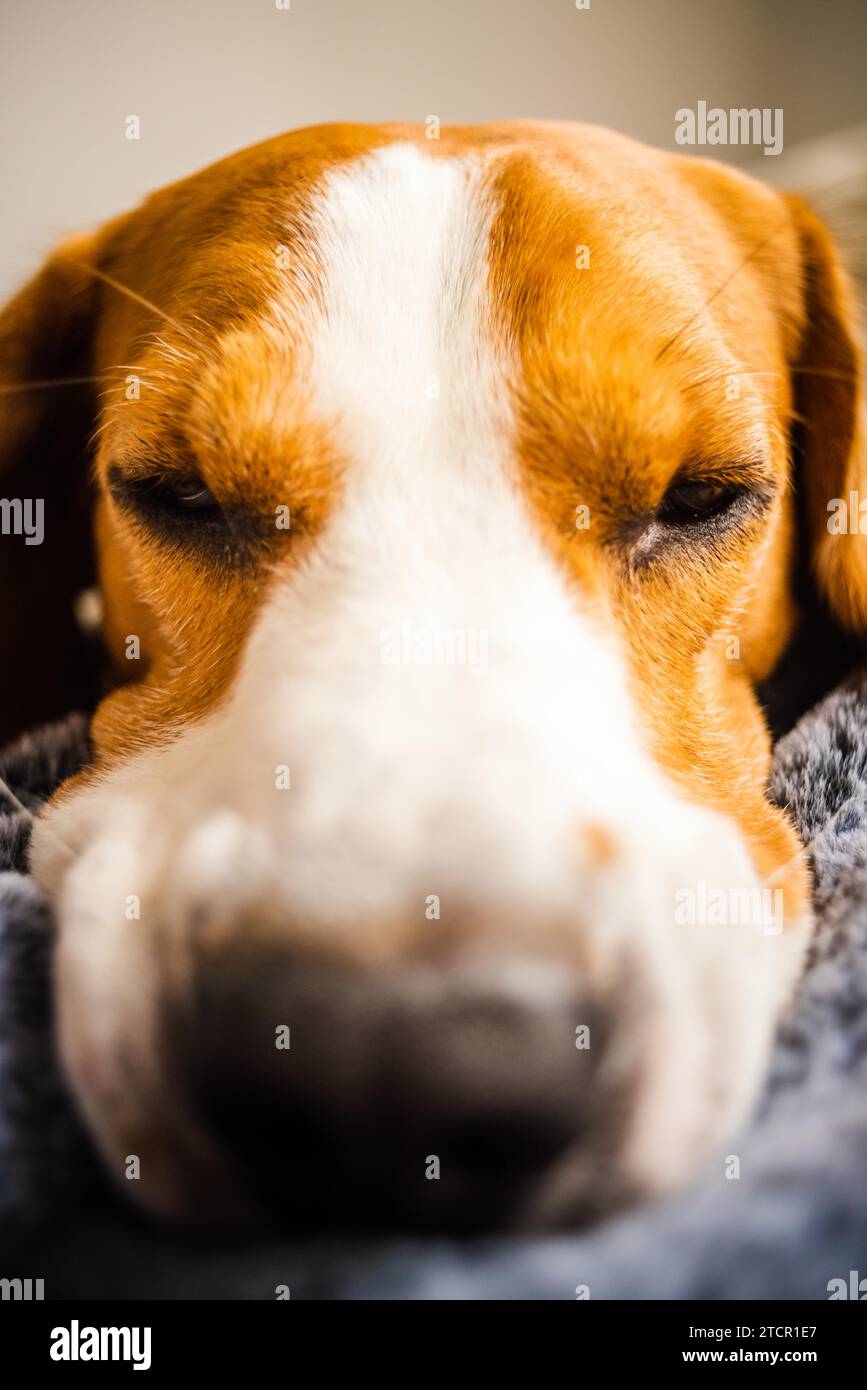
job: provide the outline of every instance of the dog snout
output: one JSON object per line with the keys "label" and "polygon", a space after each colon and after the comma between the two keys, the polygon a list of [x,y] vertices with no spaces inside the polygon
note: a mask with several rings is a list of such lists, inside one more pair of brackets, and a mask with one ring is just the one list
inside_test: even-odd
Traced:
{"label": "dog snout", "polygon": [[[172,1049],[181,1053],[189,1106],[226,1156],[235,1179],[272,1220],[411,1225],[471,1229],[509,1219],[588,1141],[599,1145],[617,1108],[599,1084],[607,1048],[604,1014],[580,996],[560,969],[533,961],[502,962],[471,970],[427,966],[377,974],[295,962],[273,952],[226,950],[199,969],[187,1011],[176,1017]],[[599,1171],[592,1182],[599,1196]]]}
{"label": "dog snout", "polygon": [[[543,800],[517,796],[524,757],[505,759],[497,737],[479,764],[434,759],[407,782],[375,775],[384,765],[354,762],[344,742],[331,751],[356,780],[349,796],[335,769],[301,761],[288,794],[261,774],[278,764],[273,747],[246,758],[257,774],[227,779],[226,768],[173,745],[162,752],[166,785],[184,785],[184,797],[159,817],[145,796],[117,793],[108,813],[99,786],[78,801],[81,824],[95,805],[103,826],[63,882],[65,921],[58,952],[59,1042],[64,1064],[113,1173],[131,1153],[141,1159],[141,1182],[124,1188],[148,1208],[176,1220],[223,1225],[231,1193],[250,1193],[250,1206],[286,1224],[542,1228],[592,1219],[639,1196],[675,1186],[748,1111],[768,1051],[771,1013],[765,1005],[779,976],[777,937],[700,916],[681,922],[677,904],[701,885],[754,885],[755,871],[733,827],[654,784],[613,813],[619,784],[582,781],[575,795],[560,781]],[[54,817],[41,824],[37,845],[43,869],[62,864]],[[501,771],[500,796],[487,796],[495,762]]]}

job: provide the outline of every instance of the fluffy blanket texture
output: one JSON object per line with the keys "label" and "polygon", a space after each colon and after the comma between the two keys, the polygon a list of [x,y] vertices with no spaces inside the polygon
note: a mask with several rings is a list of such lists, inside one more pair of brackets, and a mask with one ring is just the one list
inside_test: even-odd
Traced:
{"label": "fluffy blanket texture", "polygon": [[[110,1191],[87,1141],[54,1060],[50,1000],[52,925],[47,903],[27,873],[28,817],[0,798],[0,1276],[45,1278],[47,1297],[274,1298],[277,1285],[289,1285],[292,1297],[575,1299],[577,1285],[587,1285],[592,1298],[828,1298],[828,1282],[856,1270],[867,1277],[867,678],[850,681],[805,717],[777,746],[771,786],[774,799],[789,809],[813,853],[819,926],[808,970],[778,1040],[765,1094],[749,1128],[728,1147],[740,1158],[740,1178],[731,1180],[718,1159],[689,1191],[587,1233],[532,1239],[501,1238],[465,1243],[425,1240],[308,1243],[279,1239],[249,1244],[194,1240],[143,1221]],[[23,805],[35,810],[55,785],[87,760],[86,722],[77,716],[22,740],[0,758],[0,773]]]}

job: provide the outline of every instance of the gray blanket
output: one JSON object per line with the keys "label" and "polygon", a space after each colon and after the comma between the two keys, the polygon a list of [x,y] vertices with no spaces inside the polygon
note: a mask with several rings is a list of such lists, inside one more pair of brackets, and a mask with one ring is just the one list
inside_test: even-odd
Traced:
{"label": "gray blanket", "polygon": [[[50,997],[52,930],[48,906],[26,871],[28,819],[0,796],[0,1276],[45,1278],[47,1297],[274,1298],[278,1286],[289,1285],[292,1298],[574,1299],[578,1285],[588,1286],[591,1298],[827,1298],[829,1280],[867,1277],[867,678],[848,683],[806,716],[776,747],[771,795],[789,810],[812,848],[819,926],[810,962],[793,1009],[780,1031],[766,1093],[747,1131],[728,1146],[740,1159],[740,1178],[727,1179],[718,1160],[687,1192],[586,1233],[536,1239],[293,1242],[284,1238],[250,1244],[195,1240],[143,1221],[110,1191],[82,1131],[53,1058]],[[23,804],[35,810],[54,785],[87,759],[85,721],[75,717],[24,740],[0,757],[0,773]]]}

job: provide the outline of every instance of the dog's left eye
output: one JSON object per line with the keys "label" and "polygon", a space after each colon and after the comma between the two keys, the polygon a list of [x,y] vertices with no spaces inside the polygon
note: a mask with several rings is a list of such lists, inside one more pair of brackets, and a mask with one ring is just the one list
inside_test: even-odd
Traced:
{"label": "dog's left eye", "polygon": [[710,481],[687,481],[675,485],[666,493],[659,511],[660,520],[675,524],[703,520],[719,514],[726,510],[738,495],[738,490],[730,484]]}

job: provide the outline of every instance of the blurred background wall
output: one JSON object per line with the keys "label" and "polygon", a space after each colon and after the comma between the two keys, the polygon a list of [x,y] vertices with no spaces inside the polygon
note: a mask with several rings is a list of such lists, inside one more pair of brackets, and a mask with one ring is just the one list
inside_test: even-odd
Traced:
{"label": "blurred background wall", "polygon": [[[675,111],[704,100],[711,106],[783,107],[786,149],[867,120],[867,0],[590,0],[590,9],[576,10],[575,0],[289,0],[289,9],[277,9],[277,0],[0,0],[0,178],[3,212],[0,240],[0,297],[13,288],[61,236],[124,209],[150,190],[231,151],[294,126],[338,119],[473,122],[518,115],[600,122],[662,146],[674,147]],[[756,163],[756,151],[731,145],[705,152],[740,163]],[[141,120],[141,139],[125,138],[125,121],[132,114]]]}

